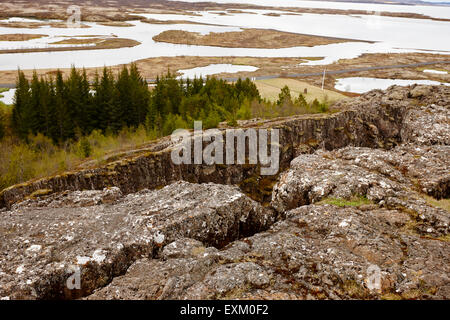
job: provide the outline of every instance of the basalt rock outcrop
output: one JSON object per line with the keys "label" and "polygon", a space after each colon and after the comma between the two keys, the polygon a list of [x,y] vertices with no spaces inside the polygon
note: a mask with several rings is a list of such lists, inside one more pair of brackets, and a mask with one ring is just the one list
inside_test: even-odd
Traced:
{"label": "basalt rock outcrop", "polygon": [[364,197],[373,202],[388,207],[403,208],[419,215],[416,231],[436,236],[447,236],[450,231],[450,217],[447,211],[429,206],[421,196],[421,192],[440,198],[449,198],[450,176],[448,170],[450,166],[450,146],[419,146],[404,145],[389,151],[376,149],[360,148],[349,147],[334,151],[318,151],[311,155],[302,155],[293,160],[290,169],[282,174],[273,192],[272,205],[281,214],[291,209],[318,202],[324,198],[349,199],[355,196]]}
{"label": "basalt rock outcrop", "polygon": [[[378,208],[340,208],[329,205],[310,205],[286,212],[286,219],[275,224],[267,231],[233,243],[222,250],[206,247],[198,242],[181,240],[166,247],[159,259],[142,259],[133,264],[125,275],[114,279],[111,284],[95,292],[89,299],[314,299],[445,298],[450,298],[449,270],[450,248],[446,242],[422,238],[397,231],[403,226],[408,224],[409,218],[406,213]],[[183,253],[170,254],[172,248],[179,248]]]}
{"label": "basalt rock outcrop", "polygon": [[[386,92],[378,90],[373,91],[355,99],[343,101],[334,106],[335,113],[324,115],[306,115],[283,119],[252,123],[245,127],[280,129],[280,170],[286,169],[293,158],[300,154],[321,148],[329,150],[350,146],[377,148],[390,148],[402,142],[402,137],[407,140],[418,134],[424,137],[435,134],[428,131],[428,126],[432,126],[439,137],[441,126],[447,125],[450,88],[443,86],[413,86],[409,87],[392,87]],[[260,174],[257,166],[245,165],[224,166],[220,165],[174,165],[170,158],[174,144],[168,139],[163,139],[142,150],[118,158],[113,156],[106,165],[97,168],[81,170],[76,172],[69,172],[56,176],[13,186],[0,192],[0,208],[5,207],[9,208],[17,202],[45,191],[45,194],[81,190],[100,190],[110,187],[119,187],[124,194],[136,192],[143,189],[155,189],[182,180],[197,183],[239,184]],[[413,114],[417,112],[423,115],[418,106],[424,106],[429,110],[437,110],[419,119]],[[258,183],[252,190],[256,195],[258,187],[264,188],[264,184]],[[437,116],[442,119],[440,125],[432,124]],[[271,201],[265,193],[256,198]]]}
{"label": "basalt rock outcrop", "polygon": [[82,170],[9,188],[1,193],[0,200],[5,208],[0,213],[0,299],[255,299],[450,299],[450,214],[448,210],[449,186],[450,88],[443,86],[410,86],[372,92],[334,105],[337,112],[327,115],[308,115],[285,119],[243,123],[242,128],[280,128],[280,174],[272,177],[260,177],[256,165],[174,165],[169,158],[173,145],[167,138],[143,150],[139,150],[99,168]]}
{"label": "basalt rock outcrop", "polygon": [[[106,190],[96,193],[97,201],[91,202],[83,200],[92,196],[91,191],[68,193],[52,196],[44,200],[30,200],[18,205],[11,211],[3,213],[0,222],[0,296],[15,299],[56,299],[81,297],[90,294],[93,290],[110,282],[113,277],[123,274],[134,261],[146,257],[152,257],[165,245],[182,237],[188,237],[219,248],[235,240],[266,229],[276,220],[274,211],[263,207],[243,194],[237,187],[208,184],[196,185],[185,182],[178,182],[160,190],[154,191],[145,190],[125,197],[112,197],[118,190]],[[66,283],[75,274],[79,269],[81,288],[69,290]]]}

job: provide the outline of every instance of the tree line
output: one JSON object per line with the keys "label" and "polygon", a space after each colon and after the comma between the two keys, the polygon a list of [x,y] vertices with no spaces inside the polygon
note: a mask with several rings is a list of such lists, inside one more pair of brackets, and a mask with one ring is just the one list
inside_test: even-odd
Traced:
{"label": "tree line", "polygon": [[73,67],[68,77],[64,80],[62,72],[58,70],[55,77],[38,77],[35,71],[30,82],[19,69],[11,118],[11,124],[14,131],[20,138],[25,139],[31,134],[35,135],[40,133],[59,143],[81,136],[86,135],[96,129],[104,131],[109,130],[117,133],[123,126],[136,127],[145,122],[150,96],[146,82],[139,73],[136,65],[132,64],[129,69],[124,66],[115,78],[111,71],[105,67],[101,76],[97,73],[92,85],[89,82],[85,70],[79,71]]}
{"label": "tree line", "polygon": [[[171,134],[176,128],[191,128],[195,119],[203,122],[203,128],[213,128],[223,121],[235,126],[238,119],[249,119],[253,117],[267,118],[304,113],[326,112],[327,103],[320,103],[316,100],[308,104],[301,93],[298,98],[293,98],[287,86],[282,89],[277,102],[270,102],[262,99],[256,85],[248,79],[238,79],[234,84],[214,77],[187,79],[179,79],[172,72],[157,77],[156,82],[151,90],[134,63],[129,67],[125,66],[116,74],[106,67],[94,76],[94,80],[90,84],[85,70],[78,70],[72,66],[69,76],[65,78],[59,69],[54,76],[40,77],[34,72],[31,81],[27,79],[22,71],[18,71],[15,96],[10,121],[10,126],[15,135],[26,141],[30,135],[35,136],[41,134],[49,138],[56,144],[62,144],[68,141],[76,141],[96,130],[104,134],[116,134],[125,128],[135,129],[143,125],[153,138]],[[0,136],[6,131],[0,125]]]}
{"label": "tree line", "polygon": [[11,118],[11,126],[16,135],[23,139],[39,133],[50,138],[56,143],[60,143],[90,134],[94,130],[105,132],[118,133],[123,127],[136,128],[141,125],[162,135],[170,134],[176,128],[186,128],[195,120],[203,120],[206,127],[215,127],[221,121],[228,119],[235,119],[237,111],[244,101],[261,100],[256,86],[248,79],[240,80],[233,84],[214,78],[177,79],[171,72],[157,78],[154,89],[149,91],[147,82],[141,75],[134,63],[129,68],[124,66],[118,74],[114,75],[111,70],[105,67],[101,74],[96,73],[93,83],[89,83],[85,70],[79,71],[73,67],[68,77],[64,79],[62,72],[58,70],[55,77],[39,77],[35,71],[30,82],[19,69]]}
{"label": "tree line", "polygon": [[248,79],[240,79],[233,83],[214,78],[179,79],[170,72],[157,78],[156,83],[150,89],[134,64],[123,68],[115,74],[108,68],[104,68],[89,81],[85,70],[72,69],[66,78],[59,70],[52,76],[38,77],[36,71],[29,81],[19,69],[13,106],[5,106],[0,101],[0,189],[32,179],[60,173],[77,167],[87,156],[101,163],[106,155],[119,149],[130,149],[135,148],[152,139],[171,134],[176,128],[192,128],[194,119],[203,121],[203,128],[217,127],[218,123],[226,120],[229,125],[237,125],[237,120],[256,118],[268,118],[289,116],[297,114],[325,112],[328,104],[315,101],[308,103],[303,96],[293,97],[288,87],[282,89],[277,101],[272,102],[262,99],[256,85]]}

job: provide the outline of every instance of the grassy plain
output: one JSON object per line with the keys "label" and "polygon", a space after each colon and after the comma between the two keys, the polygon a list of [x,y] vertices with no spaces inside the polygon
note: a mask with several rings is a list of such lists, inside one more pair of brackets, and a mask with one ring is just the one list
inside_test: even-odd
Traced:
{"label": "grassy plain", "polygon": [[[348,98],[340,93],[325,89],[323,90],[319,87],[311,85],[306,82],[294,79],[282,78],[275,78],[277,79],[260,80],[256,80],[255,83],[262,97],[267,99],[271,101],[276,101],[280,92],[282,88],[286,85],[290,88],[291,94],[293,97],[297,97],[301,93],[305,98],[308,103],[312,102],[315,99],[322,101],[326,100],[332,103],[343,99]],[[305,88],[307,93],[305,95]]]}
{"label": "grassy plain", "polygon": [[285,32],[275,30],[261,29],[244,29],[244,31],[216,33],[213,32],[205,35],[198,33],[179,30],[167,30],[153,37],[153,40],[157,41],[177,44],[198,45],[237,48],[268,48],[272,49],[285,48],[300,46],[305,46],[309,47],[356,40],[343,39]]}

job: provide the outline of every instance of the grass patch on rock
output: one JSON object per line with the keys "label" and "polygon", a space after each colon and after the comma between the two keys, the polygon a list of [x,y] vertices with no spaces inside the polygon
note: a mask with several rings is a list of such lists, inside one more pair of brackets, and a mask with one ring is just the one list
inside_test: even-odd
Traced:
{"label": "grass patch on rock", "polygon": [[355,196],[350,199],[344,199],[338,198],[328,197],[320,201],[318,204],[325,204],[334,205],[340,207],[348,207],[346,206],[356,207],[364,205],[369,205],[374,203],[366,197],[364,196]]}
{"label": "grass patch on rock", "polygon": [[443,209],[449,212],[450,212],[450,199],[442,199],[438,200],[430,196],[424,195],[423,196],[423,197],[429,205],[430,205],[434,207]]}

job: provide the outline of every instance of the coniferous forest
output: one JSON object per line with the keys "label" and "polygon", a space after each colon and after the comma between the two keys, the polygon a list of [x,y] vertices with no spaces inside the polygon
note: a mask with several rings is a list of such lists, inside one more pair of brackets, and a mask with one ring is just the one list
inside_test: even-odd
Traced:
{"label": "coniferous forest", "polygon": [[101,75],[97,74],[91,86],[84,71],[78,71],[73,67],[68,79],[63,79],[62,73],[58,71],[55,78],[40,78],[34,73],[32,80],[28,82],[23,73],[19,71],[14,105],[12,112],[11,123],[13,130],[20,138],[25,139],[30,135],[42,134],[56,143],[60,143],[88,135],[94,130],[99,130],[103,133],[109,132],[117,134],[123,127],[136,128],[143,124],[148,129],[167,135],[177,128],[186,128],[195,120],[202,120],[206,127],[216,127],[221,120],[235,119],[237,111],[244,102],[259,101],[260,97],[255,85],[248,80],[238,80],[234,85],[215,78],[186,80],[176,79],[171,73],[157,78],[155,88],[150,91],[147,83],[143,78],[134,64],[128,69],[125,65],[116,77],[105,67]]}
{"label": "coniferous forest", "polygon": [[18,71],[14,103],[12,107],[0,106],[0,189],[34,178],[51,175],[73,168],[89,157],[101,163],[108,154],[122,150],[131,149],[162,136],[170,135],[174,130],[181,128],[192,128],[194,121],[202,120],[204,129],[217,127],[219,123],[225,121],[232,126],[237,125],[237,120],[255,118],[270,118],[305,113],[327,112],[327,104],[314,101],[308,104],[302,94],[293,99],[287,86],[282,89],[277,102],[262,100],[255,84],[248,79],[240,79],[233,83],[212,77],[208,78],[180,79],[170,72],[157,78],[155,82],[150,88],[134,63],[129,66],[125,66],[116,74],[106,67],[89,81],[85,71],[72,68],[69,76],[64,77],[61,71],[57,71],[53,77],[38,77],[35,71],[31,79],[27,79],[22,71]]}

